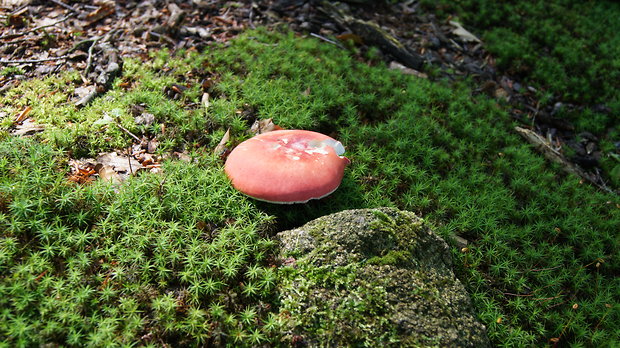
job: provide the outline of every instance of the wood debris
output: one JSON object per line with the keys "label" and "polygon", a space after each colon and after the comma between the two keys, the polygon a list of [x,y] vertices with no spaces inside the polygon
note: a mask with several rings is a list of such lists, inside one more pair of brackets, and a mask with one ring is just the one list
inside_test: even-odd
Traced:
{"label": "wood debris", "polygon": [[602,183],[598,176],[589,173],[567,160],[563,155],[558,148],[554,147],[546,138],[531,130],[516,126],[514,129],[530,143],[535,146],[536,150],[540,152],[549,160],[560,165],[566,172],[577,175],[605,191],[612,193],[615,192]]}

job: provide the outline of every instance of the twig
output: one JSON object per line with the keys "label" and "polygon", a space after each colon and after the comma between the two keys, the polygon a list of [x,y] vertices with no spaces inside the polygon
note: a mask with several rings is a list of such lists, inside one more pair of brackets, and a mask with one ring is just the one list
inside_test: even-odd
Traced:
{"label": "twig", "polygon": [[119,123],[118,122],[114,122],[119,128],[135,139],[136,141],[141,142],[141,139],[139,138],[134,134],[124,127]]}
{"label": "twig", "polygon": [[565,295],[560,294],[555,296],[543,298],[539,298],[533,299],[536,301],[548,301],[554,299],[559,298]]}
{"label": "twig", "polygon": [[252,29],[256,29],[256,28],[253,22],[254,8],[254,7],[256,4],[253,0],[250,6],[249,19],[249,24]]}
{"label": "twig", "polygon": [[85,70],[85,74],[87,75],[90,71],[92,63],[92,60],[94,48],[101,37],[97,37],[92,40],[93,41],[90,47],[89,48],[88,53],[87,64]]}
{"label": "twig", "polygon": [[6,60],[0,59],[0,64],[27,64],[44,62],[51,61],[66,59],[70,58],[70,56],[69,55],[65,55],[63,56],[50,58],[25,60]]}
{"label": "twig", "polygon": [[131,161],[131,155],[132,157],[131,150],[131,146],[130,146],[127,151],[128,163],[129,164],[130,174],[133,175],[133,171]]}
{"label": "twig", "polygon": [[73,14],[68,14],[68,15],[57,21],[53,23],[45,25],[42,25],[38,27],[36,27],[24,33],[25,34],[39,30],[44,28],[51,27],[63,22],[72,17],[73,17]]}
{"label": "twig", "polygon": [[314,37],[319,39],[337,46],[338,47],[345,50],[347,49],[344,46],[337,42],[327,38],[315,33],[310,33],[310,35]]}
{"label": "twig", "polygon": [[502,294],[506,295],[520,297],[527,297],[534,296],[534,294],[533,293],[527,294],[516,294],[505,292]]}
{"label": "twig", "polygon": [[73,12],[79,14],[80,12],[76,9],[73,7],[58,0],[49,0],[52,2]]}
{"label": "twig", "polygon": [[[63,18],[53,23],[36,27],[21,33],[11,34],[4,35],[0,36],[0,39],[10,39],[25,35],[45,28],[54,26],[65,21],[73,16],[73,14],[69,14]],[[11,43],[15,43],[13,42],[8,42]]]}
{"label": "twig", "polygon": [[563,266],[559,265],[557,266],[548,268],[534,269],[528,270],[531,272],[538,272],[542,271],[553,270],[561,267]]}
{"label": "twig", "polygon": [[615,193],[615,192],[603,184],[600,183],[589,174],[577,166],[566,160],[562,154],[557,150],[543,137],[537,133],[531,130],[519,127],[513,128],[530,143],[535,146],[537,150],[543,154],[545,158],[562,166],[565,171],[576,175],[588,181],[602,190],[611,193]]}

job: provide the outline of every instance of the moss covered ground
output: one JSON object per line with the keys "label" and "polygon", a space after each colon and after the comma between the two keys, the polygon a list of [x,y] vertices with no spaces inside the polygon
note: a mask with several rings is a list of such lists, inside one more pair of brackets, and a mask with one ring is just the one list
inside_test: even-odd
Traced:
{"label": "moss covered ground", "polygon": [[[575,126],[575,134],[589,132],[599,138],[601,148],[605,154],[600,160],[601,166],[610,174],[608,179],[616,186],[620,185],[620,159],[615,152],[620,133],[620,36],[616,33],[620,32],[620,3],[613,1],[575,1],[571,0],[543,1],[538,0],[517,2],[464,0],[460,1],[422,1],[426,9],[443,17],[458,16],[460,21],[480,35],[489,51],[496,57],[500,72],[513,76],[537,88],[541,108],[552,107],[559,102],[564,106],[557,108],[557,117],[568,121]],[[570,154],[570,148],[565,146],[563,150]]]}
{"label": "moss covered ground", "polygon": [[[26,81],[5,93],[0,102],[5,113],[0,134],[0,332],[3,346],[29,346],[51,342],[67,346],[227,344],[232,346],[289,345],[291,338],[282,333],[277,284],[287,275],[279,270],[273,233],[343,209],[389,206],[416,212],[449,241],[455,234],[470,241],[467,248],[452,248],[456,273],[471,295],[478,317],[487,327],[490,340],[498,346],[532,346],[557,342],[579,346],[600,346],[620,344],[619,246],[620,204],[618,197],[597,190],[548,162],[514,133],[512,120],[493,99],[473,95],[467,85],[432,82],[389,70],[371,54],[363,59],[318,40],[262,29],[245,33],[225,46],[213,46],[205,52],[155,52],[148,62],[128,60],[111,90],[80,110],[71,102],[75,88],[82,84],[78,74],[70,72],[40,80]],[[277,206],[254,201],[232,190],[224,174],[222,160],[212,152],[228,127],[231,133],[230,147],[248,137],[252,121],[267,118],[285,128],[310,129],[331,135],[343,143],[352,162],[339,189],[328,198],[296,206]],[[193,160],[189,163],[168,159],[161,174],[142,173],[117,188],[100,181],[84,186],[68,181],[68,158],[78,158],[129,146],[134,139],[114,124],[104,122],[106,114],[133,134],[159,139],[158,152],[185,151]],[[29,105],[32,118],[46,130],[25,140],[8,134],[13,117]],[[130,109],[139,104],[156,117],[153,126],[136,125]],[[189,87],[179,98],[170,99],[163,90],[173,84]],[[208,107],[200,101],[204,92],[211,96]]]}

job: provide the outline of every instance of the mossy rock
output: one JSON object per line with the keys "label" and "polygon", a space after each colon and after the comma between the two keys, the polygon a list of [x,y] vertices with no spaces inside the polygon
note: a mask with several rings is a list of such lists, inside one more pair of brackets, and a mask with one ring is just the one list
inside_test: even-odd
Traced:
{"label": "mossy rock", "polygon": [[395,346],[488,347],[489,343],[484,327],[476,318],[472,310],[469,297],[460,281],[454,276],[448,245],[427,227],[422,220],[413,213],[389,208],[349,210],[316,219],[299,228],[278,233],[281,244],[280,255],[289,266],[282,269],[280,288],[281,300],[280,317],[284,319],[286,338],[292,343],[301,343],[311,346]]}

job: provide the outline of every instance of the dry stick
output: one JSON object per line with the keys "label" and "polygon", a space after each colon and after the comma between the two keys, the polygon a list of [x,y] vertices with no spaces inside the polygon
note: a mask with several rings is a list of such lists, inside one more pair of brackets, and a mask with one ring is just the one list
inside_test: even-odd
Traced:
{"label": "dry stick", "polygon": [[530,143],[535,146],[538,151],[542,153],[544,157],[551,161],[561,165],[565,171],[576,175],[588,181],[604,191],[611,193],[616,193],[609,188],[603,182],[602,184],[598,182],[582,169],[571,163],[566,160],[563,155],[550,144],[547,141],[544,137],[529,129],[518,127],[513,128]]}
{"label": "dry stick", "polygon": [[52,2],[67,9],[68,9],[73,12],[79,14],[80,12],[76,9],[73,7],[58,0],[49,0]]}
{"label": "dry stick", "polygon": [[314,37],[319,39],[337,46],[338,47],[342,49],[346,50],[346,48],[337,42],[329,39],[320,35],[315,33],[311,33],[310,35]]}
{"label": "dry stick", "polygon": [[133,175],[133,171],[131,161],[131,146],[130,146],[127,151],[128,163],[129,164],[130,174]]}
{"label": "dry stick", "polygon": [[135,139],[136,141],[141,142],[141,139],[139,138],[134,134],[120,124],[121,123],[115,122],[116,125],[122,130]]}
{"label": "dry stick", "polygon": [[32,32],[45,28],[49,27],[54,26],[65,21],[70,18],[73,17],[73,14],[68,14],[68,15],[57,21],[53,23],[45,25],[42,25],[38,27],[36,27],[24,33],[26,34],[30,32]]}
{"label": "dry stick", "polygon": [[27,64],[45,62],[50,61],[61,60],[70,58],[70,55],[64,55],[64,56],[49,58],[40,59],[24,60],[4,60],[0,59],[0,64]]}
{"label": "dry stick", "polygon": [[84,72],[87,76],[90,71],[92,63],[92,60],[94,48],[101,37],[97,37],[92,39],[93,42],[89,48],[88,52],[87,65]]}

